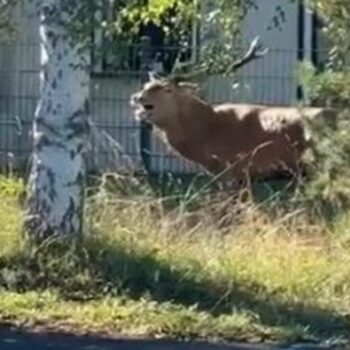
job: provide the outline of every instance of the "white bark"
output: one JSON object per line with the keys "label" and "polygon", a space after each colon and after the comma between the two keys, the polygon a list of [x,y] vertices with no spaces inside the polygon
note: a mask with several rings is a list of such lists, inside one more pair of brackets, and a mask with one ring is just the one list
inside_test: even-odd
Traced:
{"label": "white bark", "polygon": [[42,0],[36,4],[40,10],[41,60],[41,97],[36,111],[33,129],[34,143],[32,168],[28,188],[28,196],[26,225],[27,233],[35,238],[45,238],[53,235],[62,236],[74,236],[80,233],[82,229],[82,222],[85,170],[85,159],[84,155],[87,141],[89,110],[89,54],[77,37],[73,35],[66,25],[75,13],[74,0]]}

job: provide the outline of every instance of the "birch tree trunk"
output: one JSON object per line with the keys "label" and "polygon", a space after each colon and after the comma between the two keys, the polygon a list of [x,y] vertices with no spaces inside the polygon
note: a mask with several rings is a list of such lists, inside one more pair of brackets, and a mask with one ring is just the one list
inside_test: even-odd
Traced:
{"label": "birch tree trunk", "polygon": [[89,103],[89,52],[79,38],[69,28],[70,21],[77,15],[79,0],[42,0],[36,2],[37,9],[40,14],[41,58],[41,90],[40,99],[35,115],[33,129],[34,142],[32,167],[28,187],[27,217],[25,223],[26,230],[30,237],[37,239],[41,239],[53,236],[77,236],[82,230],[82,223],[85,169],[85,151],[88,133]]}

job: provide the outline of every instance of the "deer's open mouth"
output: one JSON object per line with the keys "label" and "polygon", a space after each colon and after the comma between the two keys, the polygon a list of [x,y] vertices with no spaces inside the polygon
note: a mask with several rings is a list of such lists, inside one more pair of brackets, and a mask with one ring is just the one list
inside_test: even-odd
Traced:
{"label": "deer's open mouth", "polygon": [[153,112],[154,106],[150,104],[135,104],[133,105],[134,111],[134,113],[136,120],[141,121],[150,121],[152,110]]}

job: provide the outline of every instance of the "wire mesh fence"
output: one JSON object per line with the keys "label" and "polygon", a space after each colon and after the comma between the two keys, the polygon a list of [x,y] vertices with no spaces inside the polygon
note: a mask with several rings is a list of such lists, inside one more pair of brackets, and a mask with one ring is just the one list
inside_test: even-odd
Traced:
{"label": "wire mesh fence", "polygon": [[[179,174],[198,172],[198,168],[175,154],[161,141],[151,133],[144,133],[140,124],[136,122],[129,104],[130,95],[139,89],[144,80],[144,69],[140,60],[140,46],[129,47],[129,63],[116,67],[106,63],[114,60],[101,58],[93,67],[91,74],[92,121],[93,125],[92,144],[88,157],[89,170],[96,172],[132,170],[139,171],[145,168],[155,173],[173,172]],[[0,167],[4,172],[15,168],[27,174],[29,167],[32,141],[31,136],[31,127],[39,95],[40,48],[37,43],[20,44],[0,44]],[[295,74],[298,63],[297,50],[277,49],[270,49],[269,54],[263,59],[252,62],[233,77],[208,76],[201,87],[205,98],[211,102],[242,102],[284,105],[297,102],[297,83]],[[170,70],[180,48],[162,48],[162,52],[153,50],[149,56],[157,66],[165,71]],[[191,58],[187,51],[184,55],[185,59]]]}

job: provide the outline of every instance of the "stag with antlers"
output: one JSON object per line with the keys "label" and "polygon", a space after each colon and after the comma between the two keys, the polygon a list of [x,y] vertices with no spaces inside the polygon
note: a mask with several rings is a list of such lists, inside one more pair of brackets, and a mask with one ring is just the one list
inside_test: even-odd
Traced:
{"label": "stag with antlers", "polygon": [[[150,123],[160,130],[164,140],[176,151],[185,158],[200,165],[213,174],[222,174],[223,178],[239,182],[248,176],[269,176],[281,170],[286,170],[292,174],[299,174],[301,158],[308,144],[303,118],[312,118],[320,116],[329,117],[334,117],[336,111],[320,108],[312,108],[270,107],[261,105],[239,104],[227,103],[214,106],[201,99],[197,92],[197,86],[180,80],[194,78],[194,73],[185,75],[172,74],[168,79],[158,79],[151,75],[151,80],[143,86],[142,90],[131,96],[131,103],[137,119]],[[234,62],[230,68],[232,72],[254,60],[264,57],[267,52],[262,46],[257,37],[251,44],[249,49],[243,57]]]}

